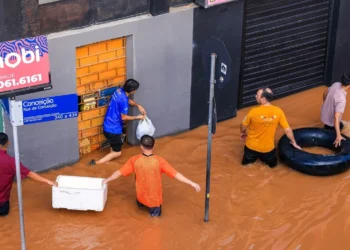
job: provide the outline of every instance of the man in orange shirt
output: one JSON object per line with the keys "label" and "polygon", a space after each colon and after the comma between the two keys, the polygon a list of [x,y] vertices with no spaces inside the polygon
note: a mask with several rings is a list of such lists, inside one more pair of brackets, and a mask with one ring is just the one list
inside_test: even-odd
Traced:
{"label": "man in orange shirt", "polygon": [[257,103],[261,105],[251,109],[243,121],[240,128],[241,132],[241,138],[246,141],[244,149],[244,155],[242,161],[243,165],[249,164],[255,162],[258,158],[271,168],[275,167],[277,164],[277,156],[274,142],[275,132],[279,124],[284,130],[287,136],[291,140],[291,144],[296,148],[301,150],[301,149],[296,142],[294,137],[293,132],[288,123],[284,113],[279,107],[270,104],[273,97],[273,92],[268,88],[258,89],[256,96]]}
{"label": "man in orange shirt", "polygon": [[142,154],[137,155],[129,159],[126,164],[108,178],[104,180],[105,184],[120,177],[122,175],[127,176],[134,172],[136,176],[136,189],[137,203],[139,207],[147,206],[151,216],[161,216],[162,194],[162,188],[161,177],[162,173],[166,173],[169,177],[174,178],[193,187],[198,193],[200,190],[200,186],[176,171],[166,160],[159,156],[153,155],[152,151],[155,143],[155,139],[148,135],[141,136],[141,146]]}

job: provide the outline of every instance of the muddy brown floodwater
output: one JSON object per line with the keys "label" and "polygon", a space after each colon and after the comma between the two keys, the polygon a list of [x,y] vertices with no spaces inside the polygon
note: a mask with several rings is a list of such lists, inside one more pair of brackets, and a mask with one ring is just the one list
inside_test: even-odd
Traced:
{"label": "muddy brown floodwater", "polygon": [[[222,250],[226,249],[245,250],[348,250],[350,243],[350,171],[331,177],[312,177],[293,171],[280,163],[274,170],[259,163],[244,168],[240,164],[244,144],[239,137],[239,125],[248,109],[239,110],[237,117],[220,123],[213,141],[213,148],[210,209],[210,222],[203,223],[207,135],[207,126],[172,137],[167,137],[157,140],[155,152],[164,157],[182,173],[200,184],[203,190],[198,194],[190,187],[164,176],[163,181],[163,213],[161,218],[151,219],[147,212],[138,209],[135,204],[135,189],[133,176],[123,177],[109,185],[107,204],[103,213],[61,210],[51,208],[51,188],[28,179],[23,181],[24,210],[27,242],[27,249],[32,250],[60,249],[143,250],[153,249],[170,250]],[[322,94],[324,87],[314,89],[273,102],[285,111],[290,124],[293,128],[321,126],[319,117]],[[138,147],[129,147],[124,150],[121,158],[103,166],[89,167],[85,165],[92,157],[101,157],[105,152],[99,152],[83,157],[79,163],[43,174],[46,178],[55,179],[60,174],[69,175],[106,177],[121,166],[131,156],[140,152]],[[0,250],[20,249],[20,237],[16,185],[12,190],[10,215],[6,218],[0,218]],[[280,128],[276,135],[276,143],[283,133]],[[344,119],[350,119],[350,114],[347,109]],[[319,153],[324,153],[323,149],[319,149]]]}
{"label": "muddy brown floodwater", "polygon": [[335,151],[332,150],[327,148],[319,147],[304,147],[303,150],[310,153],[317,154],[329,155],[330,154],[335,154]]}

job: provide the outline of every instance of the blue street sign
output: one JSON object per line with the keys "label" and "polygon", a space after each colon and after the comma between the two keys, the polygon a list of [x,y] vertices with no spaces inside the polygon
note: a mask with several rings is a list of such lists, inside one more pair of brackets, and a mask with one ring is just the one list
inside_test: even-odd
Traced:
{"label": "blue street sign", "polygon": [[51,121],[56,120],[60,120],[74,118],[78,117],[78,96],[75,94],[71,94],[67,95],[57,96],[22,101],[23,121],[24,125]]}

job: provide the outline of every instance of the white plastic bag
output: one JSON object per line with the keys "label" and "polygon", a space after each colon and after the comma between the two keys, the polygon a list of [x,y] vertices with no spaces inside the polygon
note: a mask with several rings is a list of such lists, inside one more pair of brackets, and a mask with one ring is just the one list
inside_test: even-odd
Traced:
{"label": "white plastic bag", "polygon": [[136,131],[136,136],[139,141],[143,135],[148,135],[153,136],[155,132],[155,127],[153,125],[151,120],[147,117],[143,120],[140,120]]}

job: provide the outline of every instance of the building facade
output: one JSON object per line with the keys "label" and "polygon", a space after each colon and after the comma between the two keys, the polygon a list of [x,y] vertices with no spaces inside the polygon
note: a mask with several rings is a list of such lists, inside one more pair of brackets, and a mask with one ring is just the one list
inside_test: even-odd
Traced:
{"label": "building facade", "polygon": [[[273,88],[278,98],[321,85],[328,85],[339,78],[343,72],[349,70],[350,33],[346,24],[350,21],[346,11],[350,9],[349,0],[281,0],[277,1],[239,0],[206,9],[189,0],[38,0],[16,0],[10,1],[0,0],[0,42],[41,35],[47,35],[50,59],[52,90],[20,96],[18,100],[73,94],[78,94],[79,117],[71,119],[41,123],[19,127],[21,160],[34,171],[41,171],[74,162],[87,153],[105,147],[105,139],[102,134],[102,124],[110,94],[128,78],[134,78],[142,84],[133,98],[147,109],[149,117],[156,127],[156,138],[196,128],[207,123],[209,91],[208,70],[203,62],[203,51],[207,50],[206,41],[213,37],[224,43],[232,62],[231,78],[224,88],[216,88],[216,97],[218,120],[222,121],[236,116],[237,109],[254,104],[254,96],[257,89],[264,86]],[[126,130],[128,143],[138,144],[135,134],[137,122],[129,122]],[[11,124],[5,118],[5,130],[11,135]],[[131,114],[136,114],[138,110],[130,109]]]}

